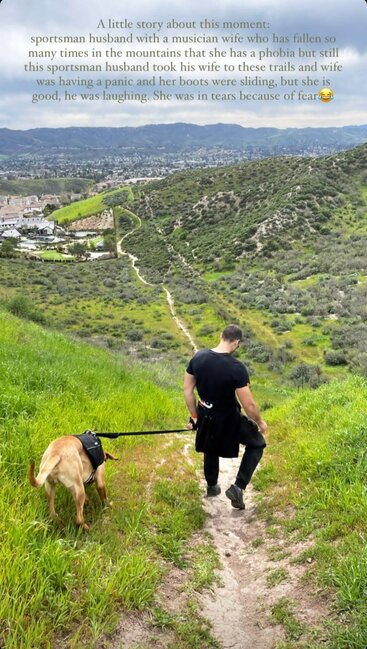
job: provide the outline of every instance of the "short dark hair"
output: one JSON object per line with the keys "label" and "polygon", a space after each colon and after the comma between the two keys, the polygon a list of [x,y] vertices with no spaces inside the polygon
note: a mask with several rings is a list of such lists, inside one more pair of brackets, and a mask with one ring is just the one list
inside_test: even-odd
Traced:
{"label": "short dark hair", "polygon": [[242,331],[237,325],[232,324],[230,325],[226,326],[221,335],[222,339],[227,341],[229,342],[233,342],[237,340],[241,341],[243,336]]}

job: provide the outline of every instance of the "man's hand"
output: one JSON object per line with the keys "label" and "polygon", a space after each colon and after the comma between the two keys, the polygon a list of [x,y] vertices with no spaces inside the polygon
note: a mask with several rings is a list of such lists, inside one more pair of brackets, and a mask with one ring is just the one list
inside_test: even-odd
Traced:
{"label": "man's hand", "polygon": [[197,430],[197,419],[190,417],[189,421],[186,426],[188,430]]}
{"label": "man's hand", "polygon": [[252,395],[249,385],[247,385],[236,389],[236,394],[239,400],[241,405],[245,411],[247,416],[254,421],[257,425],[261,433],[264,434],[267,429],[267,424],[262,418],[259,410],[257,407]]}
{"label": "man's hand", "polygon": [[260,432],[264,435],[266,431],[268,426],[264,420],[261,420],[258,425]]}
{"label": "man's hand", "polygon": [[190,417],[189,421],[186,427],[187,427],[188,430],[197,430],[197,419],[192,417]]}

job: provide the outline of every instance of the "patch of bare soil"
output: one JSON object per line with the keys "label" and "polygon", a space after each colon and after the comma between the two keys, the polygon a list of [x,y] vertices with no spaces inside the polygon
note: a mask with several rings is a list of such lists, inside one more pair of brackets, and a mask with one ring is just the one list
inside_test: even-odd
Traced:
{"label": "patch of bare soil", "polygon": [[[221,469],[220,480],[223,492],[215,498],[205,498],[205,508],[209,515],[205,529],[211,534],[220,557],[222,568],[219,573],[222,581],[222,585],[202,595],[200,605],[202,613],[212,624],[214,637],[222,643],[223,649],[275,649],[280,641],[286,640],[283,626],[271,624],[271,610],[275,603],[285,597],[294,603],[296,619],[307,625],[314,626],[327,612],[320,597],[311,594],[301,579],[308,566],[307,562],[301,565],[292,563],[292,558],[299,555],[308,545],[286,545],[284,540],[269,538],[266,532],[266,525],[256,514],[253,491],[250,484],[245,493],[246,511],[237,510],[232,507],[224,492],[235,479],[239,460],[221,459]],[[284,577],[279,582],[272,584],[271,577],[275,570]],[[282,558],[274,560],[277,556]]]}
{"label": "patch of bare soil", "polygon": [[67,228],[71,231],[105,230],[114,228],[113,214],[112,210],[106,210],[98,215],[84,218],[77,221],[71,223]]}
{"label": "patch of bare soil", "polygon": [[167,649],[168,644],[172,641],[173,637],[167,630],[162,631],[152,626],[149,615],[147,614],[130,613],[123,615],[119,624],[111,638],[105,637],[97,642],[94,649]]}

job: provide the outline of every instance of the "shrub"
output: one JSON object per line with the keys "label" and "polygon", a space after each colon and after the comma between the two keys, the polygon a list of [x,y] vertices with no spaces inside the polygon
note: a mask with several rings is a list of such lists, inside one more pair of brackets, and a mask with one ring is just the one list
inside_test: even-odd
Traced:
{"label": "shrub", "polygon": [[334,351],[330,350],[328,351],[324,351],[324,359],[326,364],[332,366],[345,365],[347,364],[347,360],[343,352],[341,351]]}
{"label": "shrub", "polygon": [[133,329],[134,330],[132,330],[125,332],[125,334],[126,338],[130,341],[140,341],[143,339],[143,335],[142,332],[138,331]]}
{"label": "shrub", "polygon": [[44,314],[34,306],[33,302],[25,296],[19,295],[12,299],[7,305],[7,309],[14,315],[20,318],[33,321],[42,324],[46,323],[46,319]]}

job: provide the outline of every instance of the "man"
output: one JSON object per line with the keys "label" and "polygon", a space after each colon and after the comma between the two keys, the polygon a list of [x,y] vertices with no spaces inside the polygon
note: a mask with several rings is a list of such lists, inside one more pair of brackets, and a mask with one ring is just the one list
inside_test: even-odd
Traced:
{"label": "man", "polygon": [[[243,491],[249,482],[256,467],[262,456],[266,443],[263,436],[267,427],[253,398],[249,385],[249,377],[245,365],[232,356],[242,340],[242,330],[233,324],[226,327],[222,333],[219,344],[214,349],[206,349],[198,351],[189,363],[184,376],[184,396],[190,415],[189,427],[197,430],[196,439],[196,450],[204,453],[204,473],[207,483],[207,496],[217,496],[221,490],[218,484],[219,466],[219,457],[237,457],[239,453],[239,443],[244,444],[246,448],[234,483],[225,492],[233,507],[244,510]],[[200,398],[196,405],[195,388]],[[241,405],[249,418],[241,414]]]}

